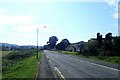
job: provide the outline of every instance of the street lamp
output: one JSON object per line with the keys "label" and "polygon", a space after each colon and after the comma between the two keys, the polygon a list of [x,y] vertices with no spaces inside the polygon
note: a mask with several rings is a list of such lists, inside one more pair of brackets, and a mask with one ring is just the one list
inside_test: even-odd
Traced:
{"label": "street lamp", "polygon": [[[39,28],[42,28],[40,27],[38,28],[37,29],[37,48],[36,59],[38,59],[38,38]],[[47,26],[43,26],[43,28],[47,28]]]}

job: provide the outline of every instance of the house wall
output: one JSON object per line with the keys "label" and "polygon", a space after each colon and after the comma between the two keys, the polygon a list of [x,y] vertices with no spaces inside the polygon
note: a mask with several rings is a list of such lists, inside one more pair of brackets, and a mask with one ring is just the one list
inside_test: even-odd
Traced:
{"label": "house wall", "polygon": [[[70,45],[66,48],[66,50],[74,52],[80,52],[80,50],[84,50],[85,48],[85,42],[77,42],[79,43],[74,43]],[[83,46],[82,48],[80,47]]]}

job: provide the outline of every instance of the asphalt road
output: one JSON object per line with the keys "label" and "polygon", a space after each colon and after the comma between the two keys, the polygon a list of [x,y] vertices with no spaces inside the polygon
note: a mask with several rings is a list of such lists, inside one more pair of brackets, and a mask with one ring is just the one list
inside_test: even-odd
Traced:
{"label": "asphalt road", "polygon": [[118,79],[120,71],[117,69],[117,65],[116,65],[98,61],[90,60],[85,59],[75,56],[64,54],[54,51],[49,51],[45,50],[44,53],[50,61],[52,63],[53,67],[56,67],[60,72],[62,76],[66,79],[76,79],[74,78],[78,79],[76,78],[81,79],[86,79],[84,80],[89,79],[93,80],[95,79],[100,80],[98,79],[102,80],[104,79],[107,80],[120,80]]}

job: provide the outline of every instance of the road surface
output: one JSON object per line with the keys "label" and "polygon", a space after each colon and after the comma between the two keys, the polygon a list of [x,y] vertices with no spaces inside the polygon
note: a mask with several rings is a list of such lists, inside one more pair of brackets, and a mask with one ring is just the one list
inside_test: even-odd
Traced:
{"label": "road surface", "polygon": [[[75,80],[73,79],[88,80],[104,80],[102,79],[107,80],[120,80],[118,79],[120,71],[120,70],[116,69],[118,68],[117,65],[111,65],[108,63],[97,61],[84,59],[79,57],[66,54],[63,54],[56,51],[52,51],[44,50],[44,53],[43,53],[46,57],[49,62],[54,68],[51,69],[56,69],[58,72],[62,77],[63,78],[67,80],[68,79],[72,80],[71,79]],[[53,74],[54,72],[54,70],[52,70]],[[46,64],[48,63],[43,63]],[[51,72],[49,73],[52,74]]]}

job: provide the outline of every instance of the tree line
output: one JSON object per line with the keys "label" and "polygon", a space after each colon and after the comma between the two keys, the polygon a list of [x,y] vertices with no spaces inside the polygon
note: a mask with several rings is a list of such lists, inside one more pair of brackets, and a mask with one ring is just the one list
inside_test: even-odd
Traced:
{"label": "tree line", "polygon": [[47,41],[47,45],[44,45],[44,49],[48,49],[53,50],[55,49],[60,50],[65,50],[65,48],[71,44],[68,39],[63,39],[60,43],[56,44],[58,40],[59,39],[55,36],[51,36],[49,39],[49,41]]}
{"label": "tree line", "polygon": [[[120,55],[119,53],[120,51],[120,36],[112,36],[112,33],[108,33],[104,36],[106,37],[104,39],[100,33],[97,33],[96,38],[92,38],[86,42],[85,47],[85,48],[82,52],[78,52],[81,54],[84,55],[95,55],[110,56],[115,56]],[[44,49],[54,50],[58,49],[56,50],[66,50],[66,48],[70,45],[72,45],[72,43],[70,43],[68,39],[64,38],[66,39],[62,39],[62,41],[60,43],[56,44],[58,40],[59,39],[55,36],[51,36],[48,41],[47,44],[48,45],[44,45]]]}
{"label": "tree line", "polygon": [[102,38],[102,35],[99,33],[97,33],[97,38],[95,39],[90,39],[87,43],[88,50],[86,51],[87,53],[85,54],[89,53],[88,54],[98,55],[111,56],[115,56],[120,55],[119,53],[120,51],[120,36],[116,36],[114,37],[113,38],[112,33],[107,33],[105,36],[105,38]]}

